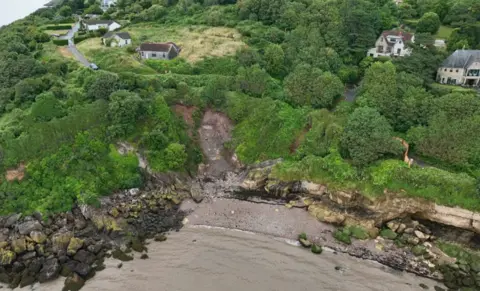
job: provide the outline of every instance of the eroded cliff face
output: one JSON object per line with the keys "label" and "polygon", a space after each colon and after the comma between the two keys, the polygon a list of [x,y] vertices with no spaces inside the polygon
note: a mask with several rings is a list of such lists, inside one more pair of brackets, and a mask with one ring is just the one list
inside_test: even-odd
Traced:
{"label": "eroded cliff face", "polygon": [[340,225],[361,225],[373,232],[389,221],[399,218],[414,216],[421,219],[470,231],[480,234],[480,214],[464,209],[439,205],[425,199],[408,197],[400,193],[392,193],[385,191],[384,196],[374,199],[370,199],[356,191],[348,191],[330,190],[327,186],[306,181],[283,181],[273,178],[270,173],[274,163],[269,163],[248,170],[240,187],[247,191],[257,191],[269,196],[293,200],[303,196],[312,198],[314,202],[308,205],[308,211],[319,220]]}

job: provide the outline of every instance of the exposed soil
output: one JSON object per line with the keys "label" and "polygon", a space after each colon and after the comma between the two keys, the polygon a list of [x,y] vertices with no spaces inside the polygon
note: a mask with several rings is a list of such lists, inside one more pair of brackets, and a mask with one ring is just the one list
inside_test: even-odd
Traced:
{"label": "exposed soil", "polygon": [[199,109],[195,106],[188,106],[180,104],[176,104],[173,108],[174,112],[179,116],[182,117],[185,122],[188,126],[188,133],[189,137],[193,137],[192,131],[195,126],[195,123],[193,119],[193,113]]}
{"label": "exposed soil", "polygon": [[200,138],[200,143],[206,162],[205,168],[203,172],[205,175],[217,177],[225,173],[234,169],[232,162],[232,155],[225,150],[224,144],[231,140],[231,132],[233,128],[233,125],[231,121],[225,114],[208,109],[205,113],[203,117],[201,126],[198,131]]}
{"label": "exposed soil", "polygon": [[6,176],[5,176],[7,181],[12,181],[16,180],[20,181],[24,178],[25,174],[25,167],[24,163],[21,163],[17,168],[8,170],[6,172]]}
{"label": "exposed soil", "polygon": [[68,58],[74,58],[73,54],[69,51],[67,47],[57,47],[57,50],[63,57]]}

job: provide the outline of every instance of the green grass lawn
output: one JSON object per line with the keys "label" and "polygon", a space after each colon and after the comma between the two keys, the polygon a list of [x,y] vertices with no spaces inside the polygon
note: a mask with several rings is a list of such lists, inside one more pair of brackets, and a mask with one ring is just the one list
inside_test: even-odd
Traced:
{"label": "green grass lawn", "polygon": [[156,71],[145,65],[137,59],[135,54],[130,54],[126,48],[112,47],[106,47],[101,44],[101,38],[92,38],[84,41],[77,45],[78,50],[83,53],[88,60],[98,65],[102,69],[117,73],[126,72],[130,72],[138,74],[155,74]]}
{"label": "green grass lawn", "polygon": [[441,25],[436,35],[435,36],[436,39],[443,39],[445,40],[449,38],[451,34],[454,30],[455,29],[447,26]]}
{"label": "green grass lawn", "polygon": [[233,55],[240,47],[247,45],[241,39],[241,35],[236,29],[224,27],[190,26],[189,27],[175,26],[165,26],[164,24],[152,23],[142,23],[127,27],[124,31],[130,32],[134,44],[138,45],[143,42],[174,42],[182,48],[180,56],[191,62],[195,62],[209,56],[217,56]]}

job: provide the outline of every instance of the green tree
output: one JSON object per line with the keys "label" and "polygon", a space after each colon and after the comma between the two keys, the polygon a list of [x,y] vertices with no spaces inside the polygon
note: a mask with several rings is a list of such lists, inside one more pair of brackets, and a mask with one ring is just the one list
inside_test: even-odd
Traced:
{"label": "green tree", "polygon": [[438,14],[437,14],[433,12],[426,12],[418,22],[416,32],[419,33],[428,33],[435,34],[438,30],[441,24]]}
{"label": "green tree", "polygon": [[258,64],[251,67],[239,67],[236,78],[237,85],[240,90],[245,93],[250,94],[254,96],[260,97],[264,92],[267,88],[270,77],[267,72],[264,71]]}
{"label": "green tree", "polygon": [[99,99],[107,99],[112,93],[116,91],[120,88],[120,84],[118,76],[114,74],[108,73],[102,73],[100,74],[91,76],[87,81],[86,88],[87,97],[94,100]]}
{"label": "green tree", "polygon": [[360,96],[357,102],[362,106],[366,106],[375,108],[382,114],[390,120],[394,119],[399,107],[399,101],[397,98],[397,89],[396,70],[394,65],[390,62],[383,63],[379,62],[376,62],[366,70],[364,79],[361,87]]}
{"label": "green tree", "polygon": [[236,4],[239,6],[239,13],[241,18],[245,19],[258,20],[263,22],[266,24],[272,24],[278,21],[283,13],[285,6],[286,0],[246,0],[244,1],[240,1]]}
{"label": "green tree", "polygon": [[344,87],[342,83],[338,77],[329,72],[322,72],[321,70],[314,68],[307,64],[303,64],[296,67],[294,71],[285,78],[284,85],[287,97],[292,104],[302,106],[311,106],[317,108],[328,108],[332,106],[334,99],[342,95]]}
{"label": "green tree", "polygon": [[58,100],[53,94],[49,92],[50,93],[45,93],[40,95],[36,97],[35,103],[31,106],[31,116],[37,121],[49,121],[54,118],[58,118],[65,115],[64,110],[62,104]]}
{"label": "green tree", "polygon": [[227,87],[224,81],[218,79],[214,79],[209,82],[205,87],[203,91],[203,96],[207,103],[212,105],[218,108],[224,105],[226,100],[226,93],[228,88]]}
{"label": "green tree", "polygon": [[96,4],[89,6],[86,10],[85,8],[84,14],[103,14],[103,11],[98,4]]}
{"label": "green tree", "polygon": [[366,107],[362,107],[356,109],[349,117],[341,138],[341,147],[346,156],[351,159],[353,164],[361,166],[365,166],[388,155],[397,155],[401,153],[401,144],[393,138],[393,132],[391,127],[388,122],[378,111],[373,108]]}
{"label": "green tree", "polygon": [[111,124],[108,129],[113,136],[118,137],[122,137],[126,136],[134,131],[138,118],[145,113],[145,108],[143,100],[138,95],[134,93],[123,90],[111,93],[108,109],[108,116]]}
{"label": "green tree", "polygon": [[283,50],[281,46],[277,44],[272,44],[268,46],[267,46],[264,53],[265,67],[268,72],[273,75],[278,75],[282,73],[284,69],[284,63],[285,55]]}
{"label": "green tree", "polygon": [[66,5],[62,6],[58,11],[58,14],[63,17],[68,17],[72,15],[72,10],[70,6]]}
{"label": "green tree", "polygon": [[187,155],[185,149],[185,145],[180,144],[176,143],[173,143],[168,145],[168,146],[165,150],[165,159],[167,164],[170,169],[174,170],[178,170],[182,168],[185,164],[186,163]]}

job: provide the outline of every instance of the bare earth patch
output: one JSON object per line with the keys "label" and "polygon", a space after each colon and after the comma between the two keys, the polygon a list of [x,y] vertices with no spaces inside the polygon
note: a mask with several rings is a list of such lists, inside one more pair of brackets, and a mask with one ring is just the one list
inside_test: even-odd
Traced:
{"label": "bare earth patch", "polygon": [[16,180],[20,181],[23,180],[23,179],[25,175],[25,166],[22,162],[17,168],[8,170],[7,169],[5,177],[8,182]]}
{"label": "bare earth patch", "polygon": [[73,54],[70,52],[66,46],[62,46],[64,47],[57,47],[57,49],[56,49],[58,53],[62,55],[63,57],[68,58],[74,58]]}

